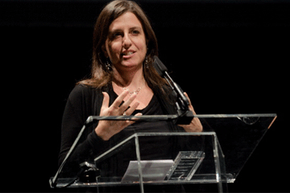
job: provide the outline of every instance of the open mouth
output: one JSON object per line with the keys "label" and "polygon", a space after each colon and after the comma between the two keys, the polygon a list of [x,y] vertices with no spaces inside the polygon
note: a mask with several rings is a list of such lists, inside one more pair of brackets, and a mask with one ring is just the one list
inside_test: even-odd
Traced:
{"label": "open mouth", "polygon": [[126,53],[121,54],[127,56],[130,55],[131,55],[135,52],[128,52]]}
{"label": "open mouth", "polygon": [[121,55],[122,57],[126,59],[132,57],[133,56],[135,52],[133,51],[129,51],[127,52],[123,52]]}

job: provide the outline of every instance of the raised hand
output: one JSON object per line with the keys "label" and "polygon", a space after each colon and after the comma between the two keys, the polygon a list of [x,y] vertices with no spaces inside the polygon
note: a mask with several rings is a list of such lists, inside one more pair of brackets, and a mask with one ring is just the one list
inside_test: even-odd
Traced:
{"label": "raised hand", "polygon": [[[129,91],[128,90],[124,90],[115,100],[111,106],[109,106],[109,95],[105,92],[103,92],[103,96],[104,96],[101,109],[100,116],[114,116],[127,115],[131,115],[135,110],[138,107],[139,103],[135,102],[131,105],[132,101],[133,102],[137,95],[136,93],[132,94],[124,103],[123,101],[129,93]],[[122,121],[108,121],[104,120],[99,122],[98,126],[95,129],[96,134],[104,140],[108,140],[114,135],[118,133],[126,127],[135,122],[133,121],[128,121],[130,120]],[[139,113],[135,115],[137,116],[142,115]]]}

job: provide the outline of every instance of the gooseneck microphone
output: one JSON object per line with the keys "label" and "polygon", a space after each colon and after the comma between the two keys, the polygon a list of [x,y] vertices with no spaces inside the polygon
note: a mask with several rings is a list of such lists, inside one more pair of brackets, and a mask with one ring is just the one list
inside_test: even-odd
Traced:
{"label": "gooseneck microphone", "polygon": [[154,60],[153,65],[156,70],[160,76],[164,78],[168,83],[172,90],[175,96],[177,96],[176,104],[177,112],[179,118],[177,120],[177,124],[188,124],[192,121],[193,117],[193,112],[189,110],[189,104],[190,104],[187,98],[184,94],[182,89],[176,84],[170,76],[167,71],[168,71],[167,67],[165,66],[157,56],[154,56]]}

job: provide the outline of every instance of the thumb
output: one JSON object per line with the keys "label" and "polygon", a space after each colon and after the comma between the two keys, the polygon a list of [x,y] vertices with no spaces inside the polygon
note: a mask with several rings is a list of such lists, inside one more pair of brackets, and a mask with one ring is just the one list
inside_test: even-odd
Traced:
{"label": "thumb", "polygon": [[104,92],[102,92],[103,96],[103,98],[102,107],[100,108],[108,108],[109,106],[109,97],[108,93]]}

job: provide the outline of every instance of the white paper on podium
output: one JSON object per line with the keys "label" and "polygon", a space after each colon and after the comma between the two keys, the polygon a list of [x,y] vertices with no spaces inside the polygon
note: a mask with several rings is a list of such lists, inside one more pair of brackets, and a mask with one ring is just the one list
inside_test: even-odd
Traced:
{"label": "white paper on podium", "polygon": [[[144,181],[161,181],[165,179],[166,175],[173,164],[173,160],[142,160],[144,161],[140,161],[142,170],[143,180]],[[130,161],[130,162],[126,171],[122,179],[121,183],[134,182],[138,182],[139,180],[138,167],[138,161]]]}

